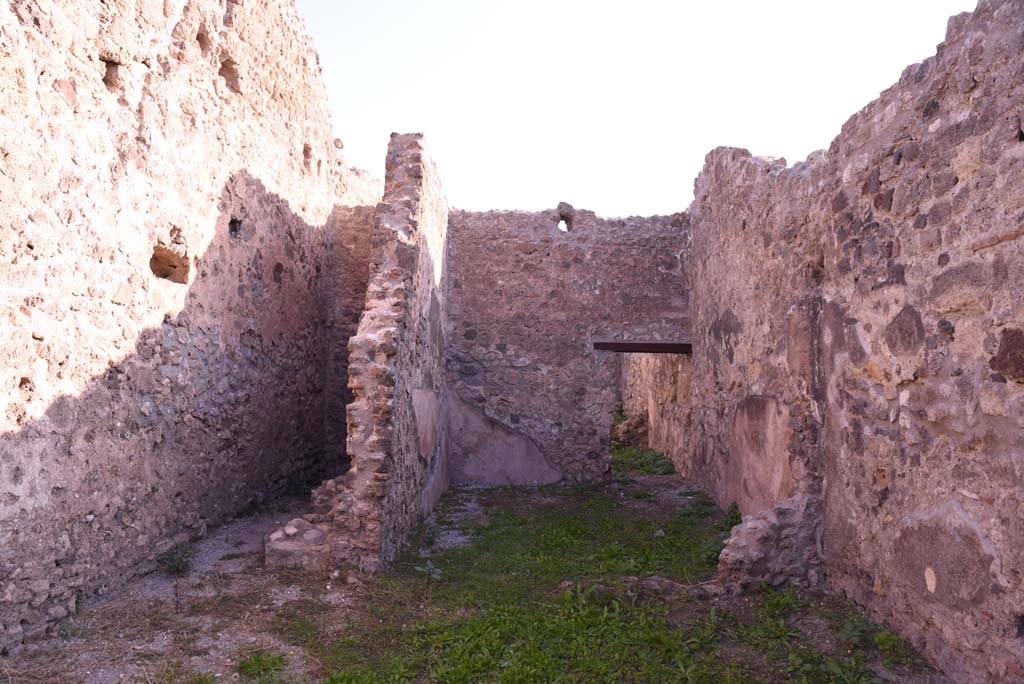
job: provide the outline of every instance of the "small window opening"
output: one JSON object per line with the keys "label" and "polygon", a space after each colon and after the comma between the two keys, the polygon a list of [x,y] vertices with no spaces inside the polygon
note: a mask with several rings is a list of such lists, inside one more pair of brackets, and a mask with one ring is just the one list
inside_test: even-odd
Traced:
{"label": "small window opening", "polygon": [[1020,116],[1015,118],[1017,131],[1016,132],[1016,138],[1018,142],[1024,143],[1024,125]]}
{"label": "small window opening", "polygon": [[1015,619],[1016,635],[1019,638],[1024,638],[1024,615],[1017,615]]}
{"label": "small window opening", "polygon": [[229,57],[227,57],[222,60],[219,74],[223,79],[227,87],[231,92],[240,93],[240,73],[238,63]]}
{"label": "small window opening", "polygon": [[573,230],[576,211],[571,205],[565,202],[560,202],[557,207],[557,211],[559,216],[558,229],[562,232],[569,232]]}
{"label": "small window opening", "polygon": [[312,148],[308,143],[303,146],[303,161],[304,167],[308,173],[312,171],[312,157],[313,159]]}
{"label": "small window opening", "polygon": [[162,245],[155,245],[150,262],[151,271],[159,278],[180,284],[186,284],[188,279],[189,267],[187,259]]}
{"label": "small window opening", "polygon": [[229,222],[229,236],[236,239],[241,237],[242,223],[241,219],[235,218],[237,217],[232,217]]}

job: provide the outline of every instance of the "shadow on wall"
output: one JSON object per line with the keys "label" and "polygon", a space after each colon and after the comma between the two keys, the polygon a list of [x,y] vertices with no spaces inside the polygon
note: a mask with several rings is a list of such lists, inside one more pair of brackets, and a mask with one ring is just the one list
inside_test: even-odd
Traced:
{"label": "shadow on wall", "polygon": [[347,408],[348,450],[353,466],[344,476],[328,480],[313,493],[311,513],[268,535],[264,559],[268,567],[322,568],[347,562],[365,572],[376,572],[394,560],[419,521],[429,513],[448,485],[448,390],[443,367],[446,344],[448,267],[445,256],[449,230],[448,211],[437,173],[424,148],[421,134],[393,134],[388,150],[384,196],[374,220],[373,247],[365,306],[357,333],[348,343],[353,400]]}
{"label": "shadow on wall", "polygon": [[[160,553],[292,485],[346,470],[343,438],[337,450],[325,442],[325,397],[332,392],[347,392],[347,363],[325,363],[345,348],[362,309],[367,277],[368,233],[339,234],[359,208],[337,208],[323,228],[310,227],[260,181],[243,171],[232,175],[222,192],[215,236],[205,253],[196,258],[174,228],[167,243],[154,245],[150,263],[139,265],[152,271],[151,287],[189,288],[181,312],[140,333],[132,355],[91,380],[80,395],[59,397],[37,420],[26,420],[26,405],[35,389],[30,378],[21,378],[9,408],[21,430],[0,435],[0,627],[0,653],[15,652],[23,641],[54,631],[59,621],[73,613],[80,596],[104,591],[141,570]],[[62,366],[72,359],[51,358],[53,351],[43,338],[35,343],[38,357]],[[141,314],[111,302],[112,320]],[[349,297],[347,310],[330,300],[331,295]]]}

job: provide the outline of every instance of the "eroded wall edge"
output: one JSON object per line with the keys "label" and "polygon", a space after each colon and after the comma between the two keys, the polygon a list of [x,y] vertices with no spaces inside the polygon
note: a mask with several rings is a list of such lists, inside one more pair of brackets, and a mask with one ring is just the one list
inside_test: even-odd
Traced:
{"label": "eroded wall edge", "polygon": [[347,454],[352,466],[346,474],[323,483],[312,495],[312,512],[271,533],[266,540],[267,567],[298,567],[321,570],[346,564],[365,572],[375,572],[393,560],[415,524],[429,511],[447,485],[445,406],[447,398],[443,375],[445,259],[448,213],[435,168],[424,151],[420,134],[393,135],[388,150],[384,199],[376,208],[369,285],[357,333],[348,343],[348,374],[352,400],[347,407]]}

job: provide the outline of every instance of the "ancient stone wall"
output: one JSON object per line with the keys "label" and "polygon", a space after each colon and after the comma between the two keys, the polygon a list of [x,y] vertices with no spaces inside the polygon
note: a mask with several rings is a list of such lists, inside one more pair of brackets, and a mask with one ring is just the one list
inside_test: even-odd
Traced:
{"label": "ancient stone wall", "polygon": [[677,471],[688,479],[697,482],[702,474],[694,469],[695,463],[691,457],[692,449],[692,355],[680,354],[661,354],[627,353],[622,356],[621,393],[623,412],[627,417],[640,419],[639,425],[647,438],[646,445],[667,455],[672,459]]}
{"label": "ancient stone wall", "polygon": [[695,200],[690,210],[694,233],[691,278],[693,285],[692,450],[690,463],[680,470],[710,490],[723,507],[735,502],[746,519],[742,531],[737,529],[722,555],[722,571],[748,582],[817,579],[816,521],[820,516],[819,436],[821,415],[815,399],[815,355],[821,261],[820,232],[809,220],[808,207],[818,202],[815,193],[819,171],[817,163],[808,163],[786,170],[784,161],[754,158],[744,151],[721,148],[710,153],[695,186]]}
{"label": "ancient stone wall", "polygon": [[641,414],[647,417],[650,445],[672,456],[680,473],[709,489],[723,507],[735,502],[745,516],[768,512],[773,506],[800,494],[801,484],[813,482],[817,459],[815,408],[809,401],[814,381],[813,365],[817,283],[821,276],[820,250],[812,230],[807,230],[800,190],[812,168],[810,164],[787,172],[783,162],[757,159],[742,151],[719,149],[709,154],[705,169],[697,182],[697,198],[690,210],[693,234],[691,255],[687,263],[692,294],[693,357],[627,355],[623,375],[624,409],[629,416]]}
{"label": "ancient stone wall", "polygon": [[337,206],[331,215],[326,226],[328,244],[325,267],[328,277],[324,279],[324,302],[326,310],[324,325],[325,346],[323,408],[324,460],[332,465],[333,475],[346,469],[348,462],[346,446],[347,432],[346,408],[353,398],[348,382],[348,342],[357,331],[364,305],[369,276],[369,266],[372,248],[371,241],[376,215],[376,206]]}
{"label": "ancient stone wall", "polygon": [[325,322],[331,321],[337,337],[347,336],[344,310],[360,310],[367,267],[329,248],[359,241],[359,225],[332,213],[335,202],[374,203],[379,191],[363,175],[344,169],[332,138],[317,61],[291,2],[109,2],[33,0],[0,5],[0,346],[4,355],[0,386],[0,651],[16,650],[24,639],[40,636],[74,610],[79,597],[120,582],[170,547],[324,465]]}
{"label": "ancient stone wall", "polygon": [[448,485],[447,393],[444,360],[446,342],[448,273],[447,266],[449,211],[436,169],[424,150],[421,135],[395,136],[389,149],[388,165],[396,167],[393,174],[395,189],[384,198],[382,223],[395,227],[410,240],[410,249],[399,246],[399,261],[411,260],[411,281],[408,286],[408,312],[395,365],[394,433],[389,458],[384,464],[388,477],[383,504],[387,512],[381,532],[381,559],[385,564],[393,561],[419,521],[430,512]]}
{"label": "ancient stone wall", "polygon": [[831,581],[914,640],[946,671],[963,681],[1006,681],[1024,668],[1021,616],[1024,612],[1024,507],[1021,473],[1024,459],[1024,247],[1024,3],[983,0],[974,14],[954,17],[935,57],[905,70],[900,82],[848,122],[829,152],[834,182],[821,190],[832,194],[818,222],[828,241],[821,333],[821,370],[825,391],[827,422],[824,441],[825,511],[823,547]]}
{"label": "ancient stone wall", "polygon": [[436,170],[423,148],[421,134],[393,135],[388,150],[384,199],[376,210],[369,285],[357,333],[349,342],[349,384],[354,400],[347,406],[349,472],[323,483],[313,494],[313,512],[270,534],[265,545],[267,566],[321,569],[347,564],[372,573],[394,560],[416,523],[431,509],[448,484],[445,375],[443,369],[445,334],[446,245],[448,237],[448,211]]}
{"label": "ancient stone wall", "polygon": [[[688,215],[605,220],[563,204],[549,212],[449,212],[419,135],[392,137],[384,202],[374,181],[344,166],[330,132],[320,71],[290,1],[193,0],[84,2],[29,0],[0,6],[0,350],[0,484],[0,651],[10,652],[72,613],[79,597],[119,582],[174,545],[317,469],[354,467],[315,491],[312,512],[269,536],[267,564],[324,568],[345,562],[371,572],[388,563],[449,482],[497,485],[593,479],[606,471],[612,411],[620,383],[627,412],[647,414],[651,444],[671,454],[680,471],[745,513],[721,556],[722,577],[745,583],[828,580],[908,637],[946,671],[965,681],[1000,681],[1024,671],[1021,495],[1024,434],[1024,5],[1018,0],[983,0],[974,14],[955,17],[936,56],[906,70],[899,83],[849,121],[829,150],[795,166],[722,147],[709,154]],[[592,350],[600,340],[693,341],[693,357],[625,357]]]}
{"label": "ancient stone wall", "polygon": [[451,389],[451,476],[453,482],[498,485],[592,479],[607,471],[610,457],[609,438],[619,379],[619,355],[593,351],[593,341],[612,340],[676,341],[688,337],[689,294],[683,269],[689,234],[686,215],[605,220],[565,205],[549,212],[452,212],[449,253],[451,280],[448,317],[453,323],[447,351],[448,376]]}
{"label": "ancient stone wall", "polygon": [[[1021,263],[1024,258],[1024,128],[1024,4],[1008,0],[983,0],[974,14],[954,17],[936,56],[906,70],[899,83],[851,119],[828,151],[792,168],[733,149],[710,153],[691,208],[694,351],[691,389],[693,440],[689,469],[725,503],[735,498],[748,515],[724,550],[721,567],[728,577],[815,579],[805,571],[823,563],[830,581],[910,639],[944,670],[963,681],[1002,681],[1024,668],[1020,626],[1023,610],[1020,458],[1024,452],[1024,317]],[[634,394],[670,392],[644,387],[645,369],[632,366],[635,376],[624,381]],[[661,414],[651,412],[653,431]]]}

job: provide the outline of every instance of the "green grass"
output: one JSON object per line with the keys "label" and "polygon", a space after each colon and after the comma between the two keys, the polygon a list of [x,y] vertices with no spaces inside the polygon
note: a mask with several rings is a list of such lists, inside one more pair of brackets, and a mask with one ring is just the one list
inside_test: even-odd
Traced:
{"label": "green grass", "polygon": [[152,674],[147,680],[155,684],[215,684],[217,678],[212,674],[196,672],[179,661],[171,661]]}
{"label": "green grass", "polygon": [[765,584],[761,589],[762,596],[753,621],[738,624],[734,629],[734,634],[741,641],[755,647],[770,657],[789,656],[788,646],[802,638],[800,631],[791,625],[789,619],[793,612],[801,606],[800,600],[793,593],[777,591]]}
{"label": "green grass", "polygon": [[795,611],[806,606],[806,602],[791,591],[778,590],[765,584],[761,586],[762,596],[760,612],[768,620],[788,618]]}
{"label": "green grass", "polygon": [[286,659],[284,655],[264,650],[258,650],[251,653],[236,664],[236,671],[247,681],[262,684],[275,684],[280,681],[280,673],[285,669]]}
{"label": "green grass", "polygon": [[[396,571],[381,579],[366,619],[345,628],[348,638],[320,646],[314,656],[329,669],[324,684],[360,684],[374,682],[509,682],[695,682],[804,681],[810,684],[868,684],[875,681],[857,657],[834,659],[801,645],[804,637],[792,623],[792,616],[808,607],[795,593],[765,589],[752,622],[746,623],[721,610],[708,609],[680,595],[670,601],[637,593],[621,581],[623,577],[657,575],[691,585],[712,576],[724,536],[736,521],[736,511],[720,512],[705,494],[697,493],[688,507],[658,515],[628,507],[595,487],[544,490],[546,495],[559,501],[545,506],[515,505],[516,492],[499,492],[493,498],[511,503],[487,509],[487,525],[473,525],[474,544],[429,559],[407,556]],[[760,669],[732,654],[738,646],[759,652]],[[681,623],[669,610],[681,604],[698,618]]]}
{"label": "green grass", "polygon": [[882,656],[883,662],[890,667],[902,667],[913,666],[918,660],[917,655],[906,641],[897,635],[887,630],[882,629],[873,635],[873,643]]}
{"label": "green grass", "polygon": [[[688,585],[710,577],[715,567],[706,557],[706,543],[720,540],[722,514],[704,498],[666,517],[648,517],[620,503],[596,487],[546,489],[556,503],[538,507],[507,505],[487,510],[488,524],[473,526],[474,544],[430,559],[431,572],[424,572],[427,561],[410,556],[378,584],[382,596],[370,602],[372,613],[360,624],[349,626],[350,638],[321,649],[317,658],[331,666],[327,684],[354,684],[368,682],[741,682],[741,669],[690,647],[692,634],[669,623],[666,603],[639,597],[621,584],[621,577],[657,574]],[[505,491],[494,498],[515,497],[515,492]]]}
{"label": "green grass", "polygon": [[842,659],[828,658],[823,659],[822,670],[825,676],[824,683],[829,684],[883,684],[884,680],[874,673],[864,667],[860,654]]}
{"label": "green grass", "polygon": [[[685,507],[631,503],[616,491],[589,486],[543,488],[539,491],[493,490],[485,495],[480,521],[462,524],[474,542],[429,558],[408,552],[393,570],[370,585],[360,611],[346,614],[346,624],[331,624],[332,608],[318,599],[303,598],[286,604],[275,618],[273,633],[287,644],[298,647],[320,668],[319,684],[628,683],[738,684],[748,682],[814,684],[876,684],[879,680],[862,659],[902,648],[866,621],[855,624],[853,611],[816,612],[837,634],[845,621],[856,625],[847,631],[868,634],[861,645],[841,653],[819,652],[796,625],[816,610],[797,593],[763,586],[759,596],[710,606],[680,592],[662,595],[625,578],[657,575],[688,586],[712,577],[723,540],[739,514],[720,511],[705,493],[695,492]],[[247,656],[236,667],[244,682],[283,684],[284,656],[260,650]],[[423,529],[410,548],[421,548],[427,531]]]}
{"label": "green grass", "polygon": [[632,472],[655,475],[667,475],[676,472],[673,463],[667,456],[655,450],[647,448],[613,444],[612,471],[617,474]]}
{"label": "green grass", "polygon": [[158,557],[157,561],[163,570],[169,574],[178,576],[187,575],[191,570],[197,551],[195,544],[189,543],[183,543],[175,546]]}
{"label": "green grass", "polygon": [[308,648],[316,647],[321,636],[321,617],[331,609],[329,605],[317,600],[300,599],[286,603],[275,616],[272,629],[275,635],[281,638],[287,643]]}
{"label": "green grass", "polygon": [[788,680],[794,684],[881,684],[885,681],[864,666],[860,654],[844,658],[831,658],[806,648],[796,648],[789,652],[784,670],[789,676]]}
{"label": "green grass", "polygon": [[850,654],[877,654],[885,665],[892,668],[914,668],[923,665],[922,659],[904,639],[883,627],[865,618],[848,599],[838,601],[838,605],[828,608],[817,609],[817,614],[826,619],[835,630],[838,637]]}

